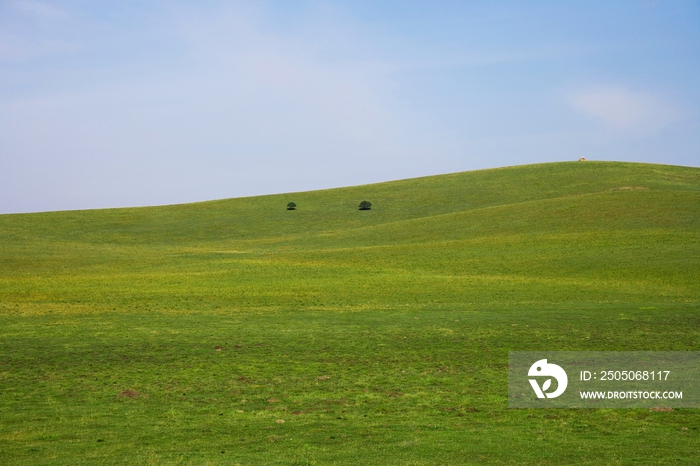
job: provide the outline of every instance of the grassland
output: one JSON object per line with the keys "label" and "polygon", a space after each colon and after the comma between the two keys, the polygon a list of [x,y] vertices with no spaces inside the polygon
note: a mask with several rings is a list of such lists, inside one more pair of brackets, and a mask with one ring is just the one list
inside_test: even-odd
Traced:
{"label": "grassland", "polygon": [[[664,413],[645,410],[516,410],[507,408],[507,353],[513,350],[700,350],[700,169],[658,165],[586,162],[535,165],[453,174],[348,188],[170,206],[0,216],[0,464],[371,464],[697,464],[700,456],[700,412],[686,408]],[[373,203],[371,211],[356,210],[363,198]],[[289,201],[297,202],[298,211],[284,210]]]}

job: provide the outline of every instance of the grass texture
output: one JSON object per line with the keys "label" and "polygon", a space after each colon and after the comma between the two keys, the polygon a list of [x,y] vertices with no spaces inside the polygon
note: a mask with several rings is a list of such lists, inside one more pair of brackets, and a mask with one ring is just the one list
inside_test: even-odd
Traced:
{"label": "grass texture", "polygon": [[[243,465],[696,464],[700,455],[700,411],[688,409],[660,412],[645,410],[531,410],[507,408],[507,351],[546,350],[700,350],[700,169],[631,163],[576,162],[533,165],[451,174],[347,188],[159,207],[0,215],[0,465],[239,464]],[[373,204],[369,212],[356,209],[365,198]],[[298,210],[286,211],[287,202],[295,202]]]}

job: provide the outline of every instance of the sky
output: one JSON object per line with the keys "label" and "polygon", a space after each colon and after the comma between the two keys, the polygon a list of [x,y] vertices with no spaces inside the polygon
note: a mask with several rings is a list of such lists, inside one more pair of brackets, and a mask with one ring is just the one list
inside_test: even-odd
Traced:
{"label": "sky", "polygon": [[0,213],[10,213],[172,204],[225,198],[312,190],[511,165],[586,159],[700,166],[700,1],[414,1],[410,0],[294,1],[0,0]]}

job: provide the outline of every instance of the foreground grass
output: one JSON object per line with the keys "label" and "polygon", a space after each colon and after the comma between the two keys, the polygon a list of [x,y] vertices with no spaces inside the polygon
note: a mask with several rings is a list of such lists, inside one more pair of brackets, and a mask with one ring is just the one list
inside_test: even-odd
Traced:
{"label": "foreground grass", "polygon": [[2,464],[201,464],[207,462],[227,464],[523,464],[643,464],[694,463],[700,453],[700,416],[695,409],[653,413],[647,410],[515,410],[506,408],[506,370],[508,350],[577,350],[681,350],[698,345],[700,318],[697,308],[675,307],[653,310],[605,307],[582,309],[504,309],[328,312],[283,312],[216,315],[141,314],[121,315],[10,317],[2,319],[2,354],[12,355],[3,362],[2,423]]}
{"label": "foreground grass", "polygon": [[[490,464],[693,464],[700,455],[699,410],[507,410],[507,352],[517,350],[699,350],[700,344],[700,169],[631,164],[589,163],[517,167],[318,192],[152,208],[0,216],[0,464]],[[358,213],[355,205],[367,197],[374,210]],[[295,213],[283,210],[289,200],[300,205]]]}

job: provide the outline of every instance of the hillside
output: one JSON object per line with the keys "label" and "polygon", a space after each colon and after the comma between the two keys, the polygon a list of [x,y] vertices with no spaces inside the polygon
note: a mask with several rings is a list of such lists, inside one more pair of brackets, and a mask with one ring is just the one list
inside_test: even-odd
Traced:
{"label": "hillside", "polygon": [[[587,162],[532,165],[452,174],[330,190],[169,206],[0,216],[0,464],[7,465],[233,465],[409,465],[523,464],[550,465],[694,464],[700,455],[700,412],[696,409],[508,409],[507,367],[509,351],[695,351],[700,342],[700,168],[640,164]],[[372,211],[356,209],[362,199],[372,201]],[[293,200],[299,210],[284,209]]]}
{"label": "hillside", "polygon": [[[48,304],[79,304],[127,311],[134,306],[187,310],[302,307],[413,306],[437,302],[449,305],[584,302],[698,302],[700,290],[700,169],[646,164],[589,162],[532,165],[435,176],[347,188],[169,206],[0,216],[2,247],[0,302],[40,308]],[[356,205],[365,198],[373,203],[372,211],[358,212]],[[297,211],[285,211],[287,201],[297,202]],[[402,289],[402,299],[396,299],[396,289]],[[99,298],[89,292],[99,287]]]}

